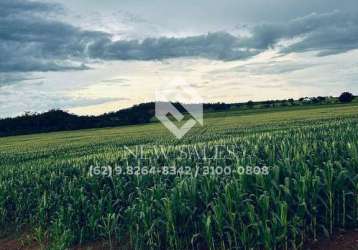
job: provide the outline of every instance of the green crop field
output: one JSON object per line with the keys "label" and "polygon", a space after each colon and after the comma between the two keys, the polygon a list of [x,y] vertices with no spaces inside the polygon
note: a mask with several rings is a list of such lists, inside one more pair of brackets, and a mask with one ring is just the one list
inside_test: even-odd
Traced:
{"label": "green crop field", "polygon": [[205,114],[204,127],[196,126],[181,140],[177,140],[159,122],[145,125],[38,134],[0,138],[0,236],[26,229],[36,242],[44,249],[66,249],[73,246],[98,241],[106,242],[108,249],[156,249],[302,249],[306,241],[314,241],[333,234],[337,230],[358,229],[358,103],[347,105],[321,105],[314,107],[219,112]]}

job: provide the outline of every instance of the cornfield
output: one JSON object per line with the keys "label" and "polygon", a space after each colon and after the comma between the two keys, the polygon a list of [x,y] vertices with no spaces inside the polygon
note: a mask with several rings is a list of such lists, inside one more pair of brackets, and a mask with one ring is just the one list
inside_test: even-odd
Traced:
{"label": "cornfield", "polygon": [[[0,149],[0,228],[21,228],[25,226],[32,228],[39,242],[50,242],[49,249],[65,249],[77,244],[98,240],[106,240],[112,249],[114,242],[119,242],[128,249],[302,249],[305,242],[331,236],[338,229],[358,229],[358,118],[353,108],[346,113],[312,111],[317,119],[310,118],[309,114],[291,114],[298,119],[292,120],[288,113],[256,116],[252,118],[238,117],[210,118],[204,127],[197,127],[183,140],[176,140],[158,124],[124,128],[95,130],[2,138]],[[123,147],[135,150],[136,145],[145,145],[143,155],[150,166],[188,166],[194,169],[209,163],[218,166],[230,166],[232,171],[242,166],[268,166],[267,175],[243,174],[233,171],[230,175],[200,174],[184,175],[148,174],[90,175],[90,166],[138,165],[136,157]],[[216,145],[235,147],[235,157],[210,158],[215,152]],[[186,154],[186,157],[173,157],[188,149],[200,152],[205,151],[209,159]],[[163,145],[169,157],[157,156],[154,145]]]}

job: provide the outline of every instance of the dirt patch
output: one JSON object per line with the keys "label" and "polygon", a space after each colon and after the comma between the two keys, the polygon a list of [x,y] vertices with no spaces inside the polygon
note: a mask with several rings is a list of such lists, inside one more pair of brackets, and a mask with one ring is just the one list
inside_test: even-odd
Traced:
{"label": "dirt patch", "polygon": [[[47,240],[44,246],[35,240],[33,233],[28,229],[12,233],[8,232],[0,235],[0,250],[32,250],[49,249],[49,243]],[[110,250],[109,242],[105,240],[99,240],[92,242],[88,242],[82,245],[76,245],[68,249],[75,250]],[[114,240],[112,243],[112,249],[129,250],[131,249],[128,240],[123,240],[123,243]]]}
{"label": "dirt patch", "polygon": [[29,234],[25,233],[21,234],[18,234],[12,235],[8,237],[0,239],[0,250],[36,250],[40,249],[40,245],[35,241],[33,239]]}
{"label": "dirt patch", "polygon": [[305,249],[310,250],[358,250],[358,231],[353,231],[349,232],[343,233],[338,233],[331,239],[325,239],[318,241],[319,242],[309,244]]}
{"label": "dirt patch", "polygon": [[[95,241],[97,242],[89,243],[85,244],[81,246],[76,246],[70,249],[75,250],[109,250],[110,248],[108,242],[104,241]],[[120,247],[121,246],[117,243],[114,243],[113,247],[112,245],[112,249],[123,249],[118,247]]]}
{"label": "dirt patch", "polygon": [[[97,242],[87,243],[85,244],[80,246],[76,246],[70,249],[75,250],[108,250],[110,249],[108,241],[95,241]],[[131,249],[128,242],[126,244],[125,242],[121,243],[117,241],[116,241],[111,244],[113,244],[112,249],[129,250]]]}
{"label": "dirt patch", "polygon": [[105,242],[100,241],[96,242],[90,243],[80,246],[78,246],[71,248],[74,250],[105,250],[109,249],[109,245]]}
{"label": "dirt patch", "polygon": [[[323,239],[315,243],[310,243],[303,248],[306,250],[358,250],[358,231],[352,231],[350,232],[342,233],[338,233],[331,239]],[[36,250],[41,249],[40,245],[35,241],[33,239],[29,233],[23,233],[21,234],[15,234],[5,238],[0,239],[0,250]],[[77,250],[108,250],[109,246],[107,241],[95,241],[97,242],[90,243],[80,246],[76,246],[70,249]],[[120,244],[116,242],[113,247],[113,249],[130,249],[129,244]]]}

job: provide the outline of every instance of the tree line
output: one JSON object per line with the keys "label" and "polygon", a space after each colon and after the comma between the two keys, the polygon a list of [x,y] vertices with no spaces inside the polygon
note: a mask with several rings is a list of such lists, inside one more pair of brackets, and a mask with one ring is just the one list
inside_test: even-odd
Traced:
{"label": "tree line", "polygon": [[[5,136],[45,132],[74,130],[92,128],[110,127],[127,125],[142,124],[148,123],[153,121],[155,116],[155,102],[150,102],[137,105],[130,108],[124,109],[114,112],[107,113],[97,116],[80,116],[66,112],[62,110],[53,110],[43,113],[30,113],[28,112],[23,115],[17,117],[11,118],[0,119],[0,136]],[[350,102],[355,98],[350,92],[344,92],[338,98],[328,97],[307,97],[296,100],[292,99],[282,100],[273,100],[258,102],[249,101],[245,103],[209,103],[203,104],[204,112],[211,112],[224,111],[232,109],[241,109],[266,108],[315,104],[319,104],[339,102],[344,103]],[[185,108],[179,103],[172,103],[182,113],[186,112]]]}

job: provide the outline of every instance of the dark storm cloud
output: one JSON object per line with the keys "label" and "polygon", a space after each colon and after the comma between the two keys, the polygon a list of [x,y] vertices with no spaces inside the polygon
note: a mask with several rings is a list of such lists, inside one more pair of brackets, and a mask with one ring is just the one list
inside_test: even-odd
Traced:
{"label": "dark storm cloud", "polygon": [[137,40],[126,40],[112,41],[112,36],[108,33],[93,31],[83,30],[70,24],[54,20],[46,17],[49,13],[58,11],[59,5],[21,0],[1,0],[0,5],[0,72],[62,71],[69,70],[83,70],[88,68],[85,63],[94,59],[105,60],[157,60],[181,57],[200,57],[221,60],[236,60],[248,58],[277,45],[279,41],[295,38],[299,38],[298,42],[281,48],[282,53],[317,51],[320,56],[344,52],[358,48],[358,15],[337,11],[321,14],[312,14],[284,23],[279,23],[255,25],[250,27],[251,37],[237,37],[225,32],[218,32],[195,36],[179,38],[148,38],[141,41]]}
{"label": "dark storm cloud", "polygon": [[93,58],[98,58],[110,60],[151,60],[181,57],[202,57],[212,59],[226,60],[243,59],[257,54],[258,50],[251,50],[240,47],[239,40],[237,37],[224,32],[217,32],[204,35],[181,38],[149,38],[142,41],[135,40],[125,41],[118,41],[114,42],[108,41],[104,43],[96,43],[88,47],[89,56]]}
{"label": "dark storm cloud", "polygon": [[298,38],[301,40],[280,50],[284,53],[314,51],[318,51],[320,56],[340,53],[358,48],[358,17],[357,13],[351,13],[336,11],[328,13],[318,14],[314,13],[300,18],[295,19],[285,24],[264,24],[255,26],[252,30],[252,37],[245,39],[243,39],[242,44],[244,46],[263,50],[275,46],[280,40]]}
{"label": "dark storm cloud", "polygon": [[32,1],[16,0],[1,0],[0,7],[1,5],[0,12],[0,16],[2,17],[20,14],[23,15],[29,14],[32,15],[34,11],[35,12],[39,13],[43,13],[62,10],[62,8],[60,5],[51,3],[36,2]]}
{"label": "dark storm cloud", "polygon": [[111,35],[103,32],[81,30],[73,25],[36,15],[40,12],[56,11],[58,6],[44,3],[23,1],[18,0],[12,4],[8,1],[0,2],[0,10],[6,14],[0,17],[0,53],[2,58],[0,62],[0,72],[58,71],[87,69],[84,63],[88,60],[94,59],[107,60],[150,60],[180,57],[201,57],[226,60],[246,58],[255,54],[256,52],[240,49],[237,38],[227,33],[213,33],[205,35],[183,38],[148,38],[143,41],[131,40],[111,41]]}
{"label": "dark storm cloud", "polygon": [[202,57],[211,59],[228,60],[236,60],[248,58],[275,46],[281,41],[297,38],[299,40],[291,45],[283,47],[280,51],[284,54],[295,52],[317,51],[320,56],[340,53],[358,48],[358,15],[355,13],[350,13],[338,11],[333,11],[329,13],[312,14],[292,20],[286,23],[270,23],[255,25],[250,28],[250,37],[236,37],[230,34],[223,32],[210,33],[206,35],[180,38],[153,38],[142,41],[121,41],[113,42],[109,41],[102,44],[95,44],[89,48],[90,57],[113,60],[147,60],[162,59],[180,57]]}
{"label": "dark storm cloud", "polygon": [[59,6],[51,4],[16,0],[13,2],[7,1],[0,1],[0,11],[5,14],[0,16],[0,72],[18,72],[41,71],[51,71],[80,70],[89,68],[83,64],[84,53],[88,44],[97,42],[109,36],[108,34],[90,31],[84,31],[69,24],[52,20],[36,14],[44,12],[57,10]]}
{"label": "dark storm cloud", "polygon": [[358,17],[357,13],[349,13],[334,11],[334,12],[322,14],[314,14],[295,20],[293,28],[297,27],[303,31],[308,30],[304,33],[306,35],[303,40],[288,47],[283,50],[285,53],[294,52],[319,51],[320,56],[335,54],[344,52],[358,48]]}

